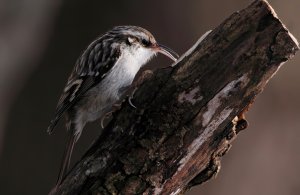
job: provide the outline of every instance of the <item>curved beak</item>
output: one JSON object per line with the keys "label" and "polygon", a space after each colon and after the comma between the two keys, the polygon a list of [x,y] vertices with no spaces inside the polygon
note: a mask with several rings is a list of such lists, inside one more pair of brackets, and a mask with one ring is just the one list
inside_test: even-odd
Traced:
{"label": "curved beak", "polygon": [[161,44],[157,43],[155,49],[157,52],[161,53],[166,56],[170,58],[171,60],[176,61],[179,57],[179,55],[171,49]]}

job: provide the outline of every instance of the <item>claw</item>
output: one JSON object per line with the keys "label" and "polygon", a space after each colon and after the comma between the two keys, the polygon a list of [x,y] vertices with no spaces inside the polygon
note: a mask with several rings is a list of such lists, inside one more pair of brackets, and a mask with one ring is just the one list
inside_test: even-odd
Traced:
{"label": "claw", "polygon": [[134,98],[130,97],[128,99],[129,104],[134,108],[136,109],[137,107],[133,104],[131,100]]}
{"label": "claw", "polygon": [[101,119],[101,123],[99,124],[101,124],[101,128],[104,129],[104,123],[103,125],[105,118],[105,117],[104,115]]}
{"label": "claw", "polygon": [[137,89],[138,88],[135,88],[132,93],[129,97],[128,99],[128,103],[134,108],[137,109],[137,108],[132,102],[133,97]]}

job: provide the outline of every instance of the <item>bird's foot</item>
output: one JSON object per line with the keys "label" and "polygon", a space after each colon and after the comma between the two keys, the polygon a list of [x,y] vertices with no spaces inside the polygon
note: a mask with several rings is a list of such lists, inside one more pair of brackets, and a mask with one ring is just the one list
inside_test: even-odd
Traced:
{"label": "bird's foot", "polygon": [[101,119],[100,125],[101,123],[101,128],[104,129],[104,123],[105,119],[109,118],[112,114],[113,112],[113,111],[109,111],[111,112],[108,112],[105,114],[104,115]]}
{"label": "bird's foot", "polygon": [[[116,103],[112,105],[113,109],[112,110],[116,110],[121,108],[122,104],[122,102],[118,102],[120,103]],[[112,113],[113,111],[110,112]]]}

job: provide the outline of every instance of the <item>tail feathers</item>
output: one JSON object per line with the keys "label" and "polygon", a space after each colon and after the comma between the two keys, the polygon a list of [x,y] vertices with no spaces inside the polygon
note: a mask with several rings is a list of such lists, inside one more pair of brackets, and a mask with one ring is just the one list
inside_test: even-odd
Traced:
{"label": "tail feathers", "polygon": [[60,119],[56,117],[55,119],[51,120],[50,124],[47,129],[47,133],[51,135],[53,132],[54,128],[57,124],[59,120]]}
{"label": "tail feathers", "polygon": [[50,193],[51,194],[56,194],[52,192],[56,192],[57,189],[62,182],[64,178],[69,170],[71,158],[72,153],[76,140],[76,136],[70,130],[69,134],[69,138],[67,143],[66,146],[61,164],[58,178],[55,186]]}
{"label": "tail feathers", "polygon": [[70,166],[71,157],[75,142],[76,142],[75,136],[72,132],[68,133],[70,134],[68,142],[67,142],[63,157],[63,161],[62,161],[59,173],[59,176],[57,181],[57,185],[61,184],[63,178],[66,174],[67,173]]}

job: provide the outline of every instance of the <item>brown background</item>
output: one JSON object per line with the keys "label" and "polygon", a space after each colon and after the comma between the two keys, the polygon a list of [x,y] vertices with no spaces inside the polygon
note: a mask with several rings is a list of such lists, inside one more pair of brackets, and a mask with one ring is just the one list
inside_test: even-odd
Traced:
{"label": "brown background", "polygon": [[[95,37],[116,25],[130,24],[144,27],[153,33],[158,40],[181,54],[186,50],[206,31],[215,27],[232,13],[247,6],[252,1],[246,0],[207,1],[201,0],[164,0],[140,1],[136,0],[120,1],[39,0],[1,0],[0,5],[0,164],[0,194],[46,194],[55,182],[64,146],[66,134],[62,122],[58,125],[55,136],[48,136],[45,131],[54,111],[59,96],[76,59],[80,53]],[[286,64],[271,81],[262,95],[260,95],[248,114],[250,125],[248,129],[240,134],[230,152],[223,158],[221,171],[216,179],[202,186],[193,189],[187,194],[192,195],[197,194],[214,195],[218,194],[243,195],[263,194],[268,195],[286,195],[300,194],[300,115],[298,111],[300,107],[299,72],[300,54]],[[300,16],[300,0],[269,0],[280,17],[294,35],[300,39],[300,26],[298,20]],[[74,162],[88,148],[92,141],[99,133],[99,122],[87,126],[83,135],[75,149]],[[150,63],[155,66],[159,64],[167,65],[170,61],[164,57],[160,56]]]}

